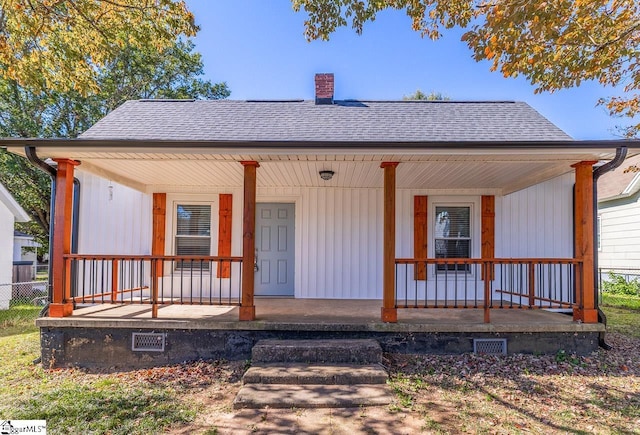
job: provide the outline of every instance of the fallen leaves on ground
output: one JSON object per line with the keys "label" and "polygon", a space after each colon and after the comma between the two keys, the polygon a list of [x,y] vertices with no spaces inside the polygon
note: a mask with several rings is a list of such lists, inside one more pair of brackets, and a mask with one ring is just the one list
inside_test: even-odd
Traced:
{"label": "fallen leaves on ground", "polygon": [[391,374],[391,383],[405,408],[424,415],[431,419],[431,427],[447,432],[488,433],[534,432],[545,433],[555,432],[620,433],[635,432],[640,426],[640,340],[617,334],[609,334],[606,339],[613,349],[608,351],[601,349],[588,356],[578,356],[559,352],[555,355],[534,355],[516,354],[505,356],[467,354],[463,355],[410,355],[388,354],[386,362]]}
{"label": "fallen leaves on ground", "polygon": [[294,409],[232,410],[232,402],[241,384],[241,378],[247,365],[245,361],[200,361],[138,370],[93,372],[77,369],[46,371],[48,377],[95,385],[105,382],[125,383],[133,387],[148,385],[175,389],[183,401],[197,405],[198,413],[195,421],[186,425],[175,425],[169,432],[178,434],[205,433],[347,433],[351,435],[361,433],[554,433],[576,432],[597,433],[632,433],[640,428],[640,339],[609,333],[606,338],[613,350],[600,349],[589,356],[577,356],[560,352],[555,355],[419,355],[385,354],[384,364],[390,374],[390,384],[396,393],[396,402],[388,407],[333,410],[327,409],[304,410]]}

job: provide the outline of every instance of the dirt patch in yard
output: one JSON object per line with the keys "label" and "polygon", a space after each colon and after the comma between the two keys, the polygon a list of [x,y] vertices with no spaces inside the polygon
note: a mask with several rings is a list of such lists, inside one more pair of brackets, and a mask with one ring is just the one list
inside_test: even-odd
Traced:
{"label": "dirt patch in yard", "polygon": [[611,333],[607,339],[614,349],[609,351],[601,350],[585,358],[561,353],[549,356],[522,355],[494,356],[459,355],[453,356],[388,354],[384,358],[391,375],[390,385],[396,393],[396,400],[391,406],[353,409],[294,409],[233,410],[231,404],[240,386],[239,378],[234,377],[232,382],[214,382],[188,394],[189,399],[202,404],[196,420],[187,426],[171,428],[170,434],[208,433],[333,433],[337,434],[384,433],[404,434],[421,433],[632,433],[640,427],[640,340]]}

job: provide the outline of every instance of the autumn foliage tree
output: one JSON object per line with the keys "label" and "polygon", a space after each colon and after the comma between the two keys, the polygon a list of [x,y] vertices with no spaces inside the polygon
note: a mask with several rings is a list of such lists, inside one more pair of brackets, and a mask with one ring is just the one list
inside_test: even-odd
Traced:
{"label": "autumn foliage tree", "polygon": [[[86,95],[74,90],[57,91],[46,88],[24,87],[13,79],[0,78],[0,137],[76,137],[112,110],[127,100],[144,98],[195,99],[219,99],[229,97],[230,91],[225,83],[212,83],[199,77],[204,72],[200,54],[193,51],[194,47],[191,42],[177,42],[162,51],[129,48],[124,50],[104,67],[97,70],[97,91],[87,91]],[[19,224],[22,230],[35,236],[43,246],[47,245],[49,227],[50,181],[48,176],[21,157],[9,153],[0,149],[0,180],[29,214],[32,220],[25,224]]]}
{"label": "autumn foliage tree", "polygon": [[366,22],[374,21],[378,13],[386,9],[404,10],[411,19],[413,29],[432,39],[438,39],[443,29],[458,27],[467,29],[462,38],[474,53],[474,59],[491,61],[491,70],[499,70],[506,78],[522,75],[535,86],[535,92],[552,91],[577,86],[586,81],[594,81],[614,88],[615,96],[601,98],[599,102],[607,107],[611,115],[628,118],[630,124],[621,128],[623,136],[635,137],[640,134],[640,3],[636,0],[551,0],[545,1],[507,0],[293,0],[294,10],[303,9],[309,14],[304,26],[307,39],[327,39],[338,27],[350,25],[360,34]]}
{"label": "autumn foliage tree", "polygon": [[[212,99],[225,98],[231,94],[225,83],[215,83],[199,78],[204,73],[201,55],[194,51],[194,44],[184,38],[194,35],[197,30],[193,17],[183,1],[161,0],[3,0],[0,4],[0,137],[76,137],[107,113],[128,99],[151,98],[199,98]],[[50,183],[49,177],[20,157],[0,149],[0,180],[14,196],[33,219],[21,228],[33,235],[46,247],[49,229]]]}
{"label": "autumn foliage tree", "polygon": [[153,49],[160,52],[172,45],[179,36],[194,36],[197,30],[193,16],[186,7],[184,1],[164,0],[3,0],[0,10],[0,75],[13,80],[25,87],[47,88],[59,91],[73,90],[83,93],[97,90],[97,70],[106,66],[126,47],[146,51]]}

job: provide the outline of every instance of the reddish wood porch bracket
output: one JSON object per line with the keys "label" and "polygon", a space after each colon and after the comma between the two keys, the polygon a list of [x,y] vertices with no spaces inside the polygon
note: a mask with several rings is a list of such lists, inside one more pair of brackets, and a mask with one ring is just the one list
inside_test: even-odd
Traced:
{"label": "reddish wood porch bracket", "polygon": [[[165,232],[166,222],[166,193],[153,193],[153,214],[152,218],[153,222],[152,233],[152,255],[160,256],[165,254],[165,240],[166,236]],[[152,286],[152,300],[156,302],[158,297],[158,279],[163,276],[164,267],[161,262],[154,270],[152,274],[153,285]],[[153,302],[152,307],[152,318],[157,318],[158,314],[158,304]],[[114,263],[114,273],[117,274],[117,263]],[[114,275],[113,283],[117,286],[116,274]]]}
{"label": "reddish wood porch bracket", "polygon": [[52,291],[52,298],[48,313],[52,317],[61,317],[70,316],[73,311],[73,304],[71,298],[71,282],[64,278],[70,276],[70,263],[65,262],[63,255],[71,253],[72,208],[73,202],[74,167],[81,163],[68,159],[54,159],[58,164],[55,182],[55,207],[52,260],[53,264]]}
{"label": "reddish wood porch bracket", "polygon": [[[231,256],[232,238],[232,203],[233,199],[232,194],[219,194],[219,208],[218,243],[218,256]],[[218,263],[217,272],[217,277],[224,278],[229,278],[231,274],[231,264],[222,262]]]}
{"label": "reddish wood porch bracket", "polygon": [[575,258],[582,261],[582,267],[576,278],[576,307],[573,314],[574,320],[578,320],[584,323],[598,323],[598,314],[595,308],[594,256],[594,242],[593,238],[594,230],[593,176],[593,166],[597,161],[582,161],[571,166],[575,169],[575,213],[574,217],[575,229]]}
{"label": "reddish wood porch bracket", "polygon": [[381,320],[385,322],[397,323],[397,309],[395,305],[395,236],[396,229],[395,222],[396,207],[395,205],[396,185],[396,168],[399,162],[382,162],[380,167],[384,169],[384,210],[383,225],[384,229],[383,244],[383,305],[381,309]]}
{"label": "reddish wood porch bracket", "polygon": [[241,163],[244,167],[244,199],[243,222],[243,253],[242,276],[242,300],[239,312],[239,320],[244,321],[255,320],[254,288],[255,274],[254,275],[255,252],[256,184],[256,174],[259,163],[255,161],[242,161]]}
{"label": "reddish wood porch bracket", "polygon": [[[414,195],[414,258],[426,258],[428,255],[428,234],[427,230],[428,216],[428,196],[424,195]],[[426,281],[427,279],[427,272],[426,265],[422,264],[418,264],[414,271],[415,279]]]}

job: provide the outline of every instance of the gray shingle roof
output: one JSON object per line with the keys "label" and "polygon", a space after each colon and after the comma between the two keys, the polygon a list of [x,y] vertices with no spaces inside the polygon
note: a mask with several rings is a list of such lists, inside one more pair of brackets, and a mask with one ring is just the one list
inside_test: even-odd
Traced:
{"label": "gray shingle roof", "polygon": [[530,141],[569,140],[569,136],[524,102],[383,101],[337,101],[332,105],[317,105],[312,101],[245,101],[223,100],[208,101],[172,100],[140,100],[126,102],[97,123],[80,137],[88,139],[188,140],[255,141],[375,142],[466,141]]}

